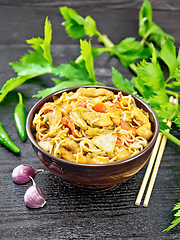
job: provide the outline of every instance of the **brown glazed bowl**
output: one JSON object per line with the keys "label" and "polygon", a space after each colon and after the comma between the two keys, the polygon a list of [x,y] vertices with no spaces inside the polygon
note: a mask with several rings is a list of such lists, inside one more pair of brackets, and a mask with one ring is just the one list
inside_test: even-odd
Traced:
{"label": "brown glazed bowl", "polygon": [[[95,191],[101,191],[109,189],[114,187],[119,184],[128,180],[142,168],[147,161],[151,153],[159,132],[159,125],[157,117],[151,107],[143,101],[137,97],[133,95],[133,97],[135,100],[137,107],[144,109],[145,111],[149,113],[152,130],[154,134],[147,147],[136,155],[129,158],[125,160],[114,163],[104,164],[86,164],[76,163],[64,160],[56,157],[50,154],[44,150],[37,144],[31,127],[34,116],[45,102],[52,101],[54,96],[59,97],[64,91],[68,92],[72,91],[76,91],[79,87],[72,87],[51,94],[43,98],[36,103],[32,108],[29,113],[27,117],[27,122],[26,126],[28,137],[30,140],[33,148],[39,158],[44,165],[55,175],[74,186],[82,190]],[[129,93],[122,91],[116,88],[109,87],[103,86],[104,89],[105,88],[112,91],[116,94],[121,91],[123,95],[129,95]],[[102,87],[97,85],[81,87],[94,87],[98,88]]]}

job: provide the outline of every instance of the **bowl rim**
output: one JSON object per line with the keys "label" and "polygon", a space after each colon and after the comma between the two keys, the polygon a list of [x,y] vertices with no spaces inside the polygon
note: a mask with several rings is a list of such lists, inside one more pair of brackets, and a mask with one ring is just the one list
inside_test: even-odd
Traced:
{"label": "bowl rim", "polygon": [[[159,122],[157,117],[154,111],[151,107],[151,106],[141,99],[133,94],[115,87],[106,86],[100,85],[83,85],[81,86],[76,86],[67,88],[57,91],[54,92],[42,98],[35,103],[30,110],[27,116],[26,125],[26,127],[27,135],[32,145],[49,158],[53,160],[58,163],[61,163],[70,165],[76,167],[86,167],[93,168],[113,166],[118,166],[132,161],[144,154],[146,152],[154,145],[158,135],[159,131]],[[36,108],[42,106],[46,101],[48,99],[56,95],[60,95],[64,92],[68,91],[68,92],[72,91],[76,91],[79,88],[84,88],[104,88],[111,91],[116,91],[121,92],[127,95],[131,95],[135,100],[135,101],[139,101],[143,106],[145,106],[152,115],[154,119],[155,127],[154,133],[148,145],[141,151],[137,154],[121,161],[111,163],[99,164],[94,164],[78,163],[65,160],[61,158],[56,157],[47,152],[42,148],[38,145],[33,136],[31,129],[31,123],[36,112]]]}

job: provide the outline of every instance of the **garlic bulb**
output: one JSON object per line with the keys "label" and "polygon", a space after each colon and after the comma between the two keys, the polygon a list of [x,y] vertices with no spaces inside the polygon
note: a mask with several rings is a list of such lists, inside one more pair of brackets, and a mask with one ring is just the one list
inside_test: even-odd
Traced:
{"label": "garlic bulb", "polygon": [[38,208],[43,207],[46,203],[45,197],[44,196],[41,190],[36,184],[32,177],[29,177],[32,179],[33,183],[33,185],[28,188],[24,196],[24,201],[27,206],[31,208]]}
{"label": "garlic bulb", "polygon": [[20,165],[19,165],[15,168],[14,169],[12,173],[12,175],[13,181],[19,184],[23,184],[28,182],[32,179],[29,177],[34,177],[37,172],[44,171],[43,169],[35,169],[28,165],[24,165],[22,164]]}

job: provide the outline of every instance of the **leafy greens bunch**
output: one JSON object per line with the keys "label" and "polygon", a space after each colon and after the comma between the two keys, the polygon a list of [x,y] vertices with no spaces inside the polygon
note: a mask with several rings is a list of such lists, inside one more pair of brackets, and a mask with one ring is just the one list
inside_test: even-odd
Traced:
{"label": "leafy greens bunch", "polygon": [[[44,39],[39,37],[26,40],[33,50],[29,50],[29,52],[21,57],[19,61],[9,63],[17,74],[17,77],[11,79],[6,82],[0,91],[0,102],[4,99],[7,94],[15,88],[29,79],[46,74],[54,74],[52,80],[56,86],[39,91],[34,97],[43,97],[55,91],[68,87],[84,85],[104,84],[98,81],[97,83],[94,68],[94,58],[106,51],[110,57],[114,56],[118,58],[123,66],[134,71],[135,75],[131,80],[124,79],[122,75],[116,69],[112,68],[112,81],[116,87],[134,94],[142,98],[151,105],[158,117],[160,125],[160,131],[180,147],[180,141],[171,134],[165,131],[168,127],[163,121],[163,119],[168,119],[173,121],[180,128],[180,120],[178,99],[180,94],[177,89],[180,89],[180,51],[176,57],[176,49],[173,42],[174,37],[164,32],[152,19],[153,14],[150,2],[145,0],[139,12],[139,28],[138,33],[142,40],[138,41],[133,37],[127,37],[115,46],[107,36],[102,34],[98,31],[95,20],[88,15],[85,19],[74,10],[65,6],[59,9],[65,21],[62,24],[70,38],[80,39],[80,54],[75,61],[71,61],[65,64],[62,63],[58,66],[54,66],[51,53],[52,27],[50,21],[46,17],[44,29]],[[166,80],[159,61],[162,60],[169,70],[169,76]],[[102,45],[96,48],[91,46],[91,37],[97,36],[99,41]],[[177,104],[169,103],[169,95],[173,95],[177,100]],[[83,37],[89,37],[90,41],[82,40]]]}
{"label": "leafy greens bunch", "polygon": [[[180,64],[180,52],[176,57],[176,49],[173,42],[174,40],[173,36],[166,33],[152,21],[152,9],[149,1],[145,0],[143,5],[140,10],[139,15],[139,27],[138,34],[142,37],[142,41],[136,41],[135,38],[131,37],[126,38],[116,45],[115,46],[106,35],[102,35],[98,30],[96,26],[96,22],[89,16],[85,18],[81,17],[75,10],[65,7],[59,8],[65,20],[62,24],[65,26],[66,31],[70,37],[75,39],[87,36],[91,38],[94,36],[98,36],[98,41],[105,46],[102,48],[92,48],[92,53],[94,57],[106,51],[110,56],[114,55],[118,58],[123,66],[132,69],[136,76],[130,80],[124,79],[122,75],[116,69],[112,68],[112,81],[117,88],[127,91],[142,98],[152,106],[158,117],[160,125],[160,129],[167,137],[180,146],[180,141],[169,133],[165,131],[168,127],[163,120],[168,119],[173,121],[177,124],[180,118],[178,115],[179,111],[179,105],[178,103],[179,93],[173,91],[180,88],[179,70]],[[159,61],[162,60],[169,70],[169,76],[166,80]],[[177,100],[177,104],[169,103],[169,95],[173,95]]]}
{"label": "leafy greens bunch", "polygon": [[[166,33],[152,21],[152,9],[148,0],[144,0],[144,3],[139,13],[139,29],[138,34],[143,38],[140,42],[135,40],[135,38],[127,38],[116,45],[113,44],[106,35],[102,35],[96,28],[96,23],[89,15],[84,19],[75,11],[66,7],[59,8],[65,20],[63,23],[69,36],[73,38],[81,38],[85,36],[93,37],[94,35],[98,36],[99,42],[103,44],[105,48],[92,48],[92,53],[94,57],[103,52],[107,52],[110,56],[115,55],[120,61],[123,66],[129,68],[134,71],[135,75],[131,80],[125,79],[116,69],[112,68],[112,81],[116,87],[136,95],[142,98],[151,105],[158,117],[160,125],[160,131],[176,144],[180,147],[180,140],[175,137],[170,133],[164,130],[169,128],[163,120],[166,119],[173,121],[180,129],[180,116],[179,112],[180,108],[179,103],[180,92],[178,92],[180,88],[180,49],[177,55],[173,37]],[[175,218],[167,229],[163,231],[168,231],[179,223],[180,223],[180,199],[179,199],[173,210],[178,210],[174,216]],[[161,66],[160,62],[163,62],[167,66],[169,74],[168,78],[166,79]],[[169,102],[169,96],[174,96],[176,100],[175,104]]]}

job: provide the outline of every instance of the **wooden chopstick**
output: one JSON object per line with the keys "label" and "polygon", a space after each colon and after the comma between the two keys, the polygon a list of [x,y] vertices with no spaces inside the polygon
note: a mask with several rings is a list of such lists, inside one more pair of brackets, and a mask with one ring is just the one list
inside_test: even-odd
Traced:
{"label": "wooden chopstick", "polygon": [[157,155],[160,144],[162,137],[162,133],[159,133],[154,147],[150,158],[149,161],[144,177],[138,194],[135,202],[136,205],[139,206],[141,202],[145,189],[153,167],[155,159]]}
{"label": "wooden chopstick", "polygon": [[[167,138],[164,134],[163,136],[160,147],[159,146],[159,150],[156,160],[153,171],[151,177],[147,191],[144,201],[143,206],[146,207],[148,206],[149,201],[150,197],[155,181],[157,175],[161,160],[163,155],[167,140]],[[170,128],[172,123],[171,121],[168,121],[167,124]],[[169,132],[169,128],[168,130],[165,130]]]}
{"label": "wooden chopstick", "polygon": [[[136,205],[139,206],[147,184],[154,164],[154,167],[149,184],[144,201],[143,206],[146,207],[148,206],[149,201],[152,191],[155,181],[158,171],[160,164],[164,151],[167,139],[168,138],[161,133],[159,133],[154,148],[152,152],[151,158],[150,158],[148,166],[143,179],[139,192],[135,202]],[[175,104],[176,99],[174,99],[171,95],[170,100],[170,102],[174,102]],[[168,120],[167,124],[170,128],[172,123],[173,122],[169,121]],[[170,131],[169,129],[165,131]],[[155,159],[155,157],[156,158],[156,162]],[[155,161],[155,165],[154,163]],[[157,159],[156,157],[157,156]]]}

